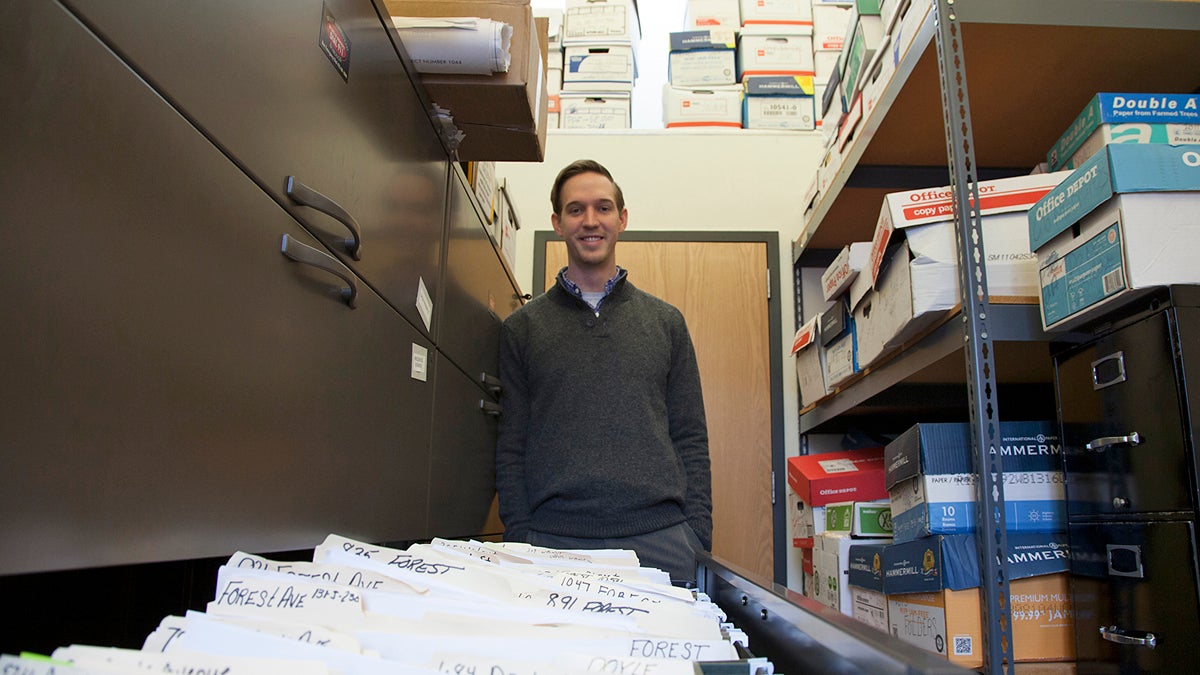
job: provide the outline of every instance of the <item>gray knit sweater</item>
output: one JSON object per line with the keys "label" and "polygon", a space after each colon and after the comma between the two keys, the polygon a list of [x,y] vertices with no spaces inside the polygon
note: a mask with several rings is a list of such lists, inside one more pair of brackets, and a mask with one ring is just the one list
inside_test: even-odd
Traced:
{"label": "gray knit sweater", "polygon": [[695,352],[683,316],[675,307],[638,289],[622,277],[601,305],[599,315],[559,283],[512,314],[502,325],[499,363],[503,408],[496,457],[496,474],[500,513],[507,540],[524,541],[528,529],[565,536],[609,538],[644,534],[687,521],[709,551],[712,539],[710,462],[703,399]]}

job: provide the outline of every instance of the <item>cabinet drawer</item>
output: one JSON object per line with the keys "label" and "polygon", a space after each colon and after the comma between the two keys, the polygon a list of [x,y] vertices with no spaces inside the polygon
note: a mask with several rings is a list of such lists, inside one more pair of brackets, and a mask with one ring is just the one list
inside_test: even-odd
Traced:
{"label": "cabinet drawer", "polygon": [[516,290],[509,278],[471,198],[465,180],[457,170],[452,170],[449,204],[449,214],[446,262],[441,305],[438,347],[452,361],[477,381],[484,375],[498,377],[498,348],[500,323],[521,305]]}
{"label": "cabinet drawer", "polygon": [[1196,672],[1200,667],[1200,653],[1194,647],[1200,631],[1200,597],[1198,591],[1194,521],[1171,522],[1070,524],[1072,584],[1079,672],[1130,672]]}
{"label": "cabinet drawer", "polygon": [[1166,312],[1160,312],[1118,330],[1056,360],[1056,381],[1063,432],[1063,445],[1068,513],[1073,516],[1177,511],[1193,509],[1190,459],[1173,357],[1174,351]]}
{"label": "cabinet drawer", "polygon": [[[306,227],[309,231],[427,336],[436,337],[421,315],[418,297],[436,298],[439,281],[448,160],[415,89],[370,0],[256,0],[252,2],[163,2],[159,0],[65,0],[65,4],[96,30],[107,44]],[[301,184],[338,204],[360,230],[359,260],[349,253],[346,241],[352,235],[343,223],[319,209],[297,203],[287,192],[288,176],[294,176],[293,193],[302,195]],[[343,43],[345,78],[321,44],[328,34],[327,15]],[[307,203],[318,203],[312,195],[305,195]]]}

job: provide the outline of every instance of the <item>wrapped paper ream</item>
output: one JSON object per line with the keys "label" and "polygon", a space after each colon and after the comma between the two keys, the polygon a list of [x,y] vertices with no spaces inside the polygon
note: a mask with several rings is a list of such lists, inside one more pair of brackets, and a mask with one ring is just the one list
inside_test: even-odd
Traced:
{"label": "wrapped paper ream", "polygon": [[508,72],[511,58],[510,47],[514,27],[506,23],[483,18],[455,17],[443,18],[391,17],[418,72],[425,73],[485,75]]}

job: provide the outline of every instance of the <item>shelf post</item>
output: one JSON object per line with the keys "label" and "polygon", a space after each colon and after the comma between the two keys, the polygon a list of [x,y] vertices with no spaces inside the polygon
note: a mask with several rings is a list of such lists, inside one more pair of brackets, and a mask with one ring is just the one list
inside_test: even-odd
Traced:
{"label": "shelf post", "polygon": [[989,329],[990,313],[981,216],[971,205],[978,203],[978,168],[975,162],[961,24],[957,21],[955,0],[936,0],[934,21],[939,74],[956,229],[969,406],[976,476],[977,536],[980,578],[983,661],[986,673],[1014,672],[1014,665],[1008,571],[1005,554],[1007,547],[1001,456],[998,451],[1000,417],[998,408],[993,345]]}

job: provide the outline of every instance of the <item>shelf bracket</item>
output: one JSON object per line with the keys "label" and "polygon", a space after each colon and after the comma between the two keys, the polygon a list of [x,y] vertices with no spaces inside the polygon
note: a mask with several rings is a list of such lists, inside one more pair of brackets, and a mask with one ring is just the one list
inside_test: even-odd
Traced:
{"label": "shelf bracket", "polygon": [[980,213],[971,206],[979,203],[979,174],[975,158],[961,24],[956,15],[955,0],[936,0],[934,21],[940,83],[958,247],[964,344],[976,480],[977,529],[980,569],[981,612],[985,673],[1015,672],[1006,554],[1007,544],[999,429],[1000,424],[992,336],[988,326],[991,318]]}

